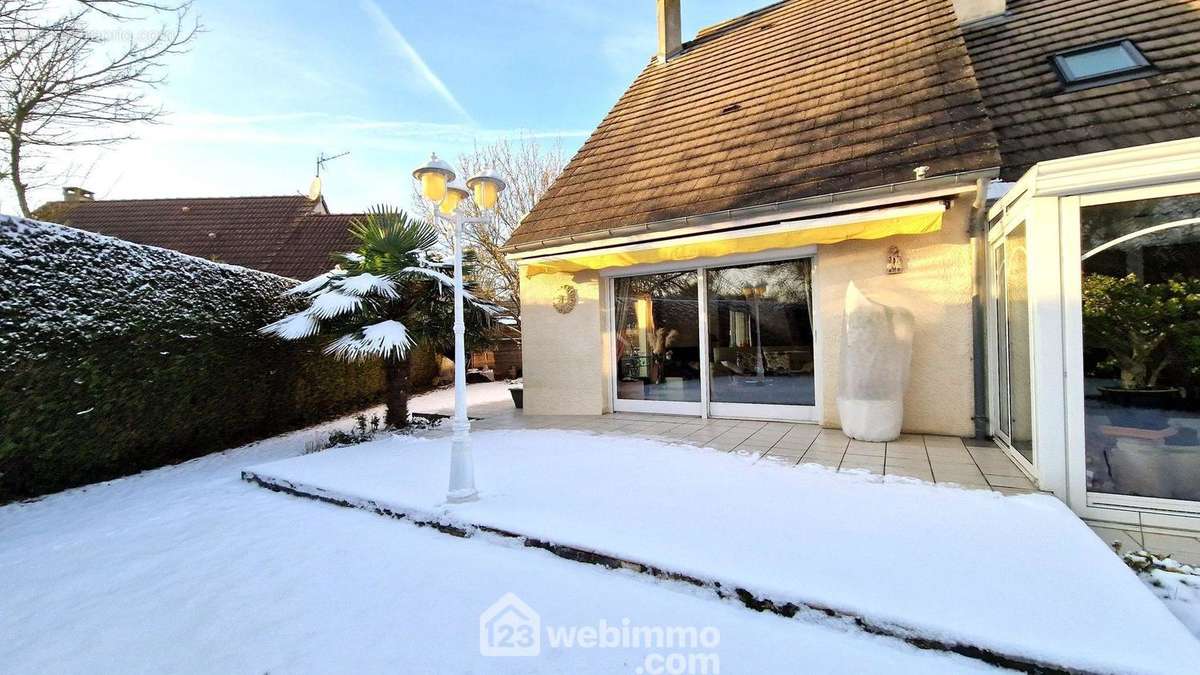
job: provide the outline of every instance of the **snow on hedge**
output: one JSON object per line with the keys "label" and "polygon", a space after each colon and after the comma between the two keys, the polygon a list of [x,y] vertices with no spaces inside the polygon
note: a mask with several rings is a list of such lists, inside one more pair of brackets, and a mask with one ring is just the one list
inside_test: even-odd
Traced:
{"label": "snow on hedge", "polygon": [[262,272],[213,262],[164,249],[132,243],[63,226],[0,214],[0,317],[0,367],[21,359],[36,358],[56,347],[83,344],[101,336],[109,337],[135,331],[184,329],[199,323],[216,332],[251,334],[257,326],[246,325],[247,307],[254,307],[279,316],[296,308],[279,295],[296,284],[292,280]]}

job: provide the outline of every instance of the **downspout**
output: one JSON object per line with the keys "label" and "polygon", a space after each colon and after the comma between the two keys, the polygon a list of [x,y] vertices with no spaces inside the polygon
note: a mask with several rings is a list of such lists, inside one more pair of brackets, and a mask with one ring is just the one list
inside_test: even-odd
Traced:
{"label": "downspout", "polygon": [[986,252],[987,246],[987,199],[989,178],[979,178],[970,218],[969,232],[974,248],[973,317],[973,335],[974,421],[975,438],[981,440],[989,438],[987,363],[987,329],[985,311],[986,304],[987,274]]}

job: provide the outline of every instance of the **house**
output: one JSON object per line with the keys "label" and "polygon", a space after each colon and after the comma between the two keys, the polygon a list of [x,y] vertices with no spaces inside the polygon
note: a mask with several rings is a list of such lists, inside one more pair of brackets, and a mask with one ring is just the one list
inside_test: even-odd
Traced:
{"label": "house", "polygon": [[75,187],[66,187],[63,200],[44,204],[33,213],[36,218],[147,245],[165,248],[214,261],[242,266],[296,279],[309,279],[331,269],[331,253],[350,250],[355,247],[347,228],[356,214],[330,214],[322,196],[312,199],[303,195],[265,196],[255,197],[95,200],[90,191]]}
{"label": "house", "polygon": [[[506,244],[520,268],[527,414],[597,414],[620,411],[809,422],[839,428],[840,379],[866,366],[843,362],[843,308],[851,283],[872,301],[913,314],[912,358],[903,404],[904,431],[993,439],[1038,484],[1088,519],[1143,529],[1200,529],[1200,166],[1200,6],[1184,0],[1119,0],[1103,3],[1031,0],[786,0],[708,28],[683,43],[679,0],[657,0],[658,51]],[[875,358],[875,372],[903,365]]]}

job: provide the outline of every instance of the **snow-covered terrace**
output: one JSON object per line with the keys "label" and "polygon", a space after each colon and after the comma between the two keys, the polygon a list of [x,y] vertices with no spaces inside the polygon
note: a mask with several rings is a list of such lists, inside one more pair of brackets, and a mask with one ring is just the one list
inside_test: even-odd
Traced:
{"label": "snow-covered terrace", "polygon": [[[481,500],[453,506],[444,502],[449,453],[447,437],[396,437],[247,468],[243,476],[260,485],[467,534],[501,535],[566,557],[690,581],[718,595],[786,615],[832,615],[850,619],[864,629],[1014,667],[1109,672],[1183,672],[1200,661],[1200,644],[1075,515],[1051,495],[1010,493],[1014,488],[990,484],[988,451],[943,440],[908,438],[898,445],[894,473],[887,446],[880,455],[851,453],[853,445],[815,430],[727,424],[615,417],[568,419],[527,418],[506,411],[493,384],[491,401],[475,406],[474,452]],[[978,489],[928,483],[940,468],[968,465],[934,460],[962,453],[983,479],[962,481]],[[812,451],[822,458],[839,455],[836,468],[803,462]],[[684,432],[698,447],[664,441]],[[878,460],[883,472],[851,466]],[[694,430],[665,428],[672,423],[698,427]],[[804,446],[799,433],[814,434]]]}

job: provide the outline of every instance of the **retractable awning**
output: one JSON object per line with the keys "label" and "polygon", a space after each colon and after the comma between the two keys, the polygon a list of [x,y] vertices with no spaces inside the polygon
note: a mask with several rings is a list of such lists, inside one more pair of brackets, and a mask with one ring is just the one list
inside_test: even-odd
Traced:
{"label": "retractable awning", "polygon": [[919,204],[780,223],[767,226],[712,233],[598,249],[593,249],[519,261],[527,277],[554,272],[577,272],[655,263],[678,262],[816,245],[827,245],[855,239],[868,240],[900,235],[923,234],[940,231],[945,204],[939,200]]}

